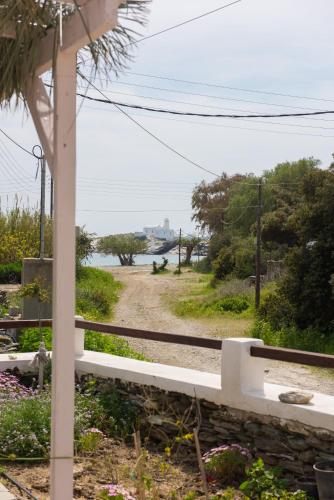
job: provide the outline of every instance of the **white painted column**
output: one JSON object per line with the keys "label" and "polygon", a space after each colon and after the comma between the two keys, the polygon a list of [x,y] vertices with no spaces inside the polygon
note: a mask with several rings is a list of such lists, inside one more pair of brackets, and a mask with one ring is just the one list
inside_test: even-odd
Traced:
{"label": "white painted column", "polygon": [[53,274],[53,342],[52,373],[52,412],[51,435],[51,500],[73,500],[73,461],[74,415],[75,326],[74,322],[75,308],[75,191],[76,169],[76,53],[60,52],[57,57],[55,74],[54,115],[54,182],[55,194],[53,240],[54,269]]}
{"label": "white painted column", "polygon": [[221,381],[222,387],[222,392],[224,403],[228,404],[237,408],[240,407],[240,401],[246,393],[259,392],[263,393],[264,389],[264,378],[265,360],[261,358],[250,357],[250,346],[263,346],[263,341],[259,339],[247,338],[228,338],[222,340],[222,377]]}

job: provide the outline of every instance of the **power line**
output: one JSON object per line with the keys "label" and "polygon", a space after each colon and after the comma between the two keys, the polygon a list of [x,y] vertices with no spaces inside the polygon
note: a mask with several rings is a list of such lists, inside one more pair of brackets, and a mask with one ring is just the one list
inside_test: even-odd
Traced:
{"label": "power line", "polygon": [[[119,80],[111,80],[110,83],[123,86],[145,88],[153,90],[157,90],[165,92],[181,94],[194,96],[199,97],[203,97],[218,100],[229,101],[242,102],[261,105],[277,107],[292,109],[298,109],[312,111],[322,111],[317,108],[313,108],[300,106],[294,106],[290,105],[267,102],[257,101],[246,99],[228,97],[208,94],[192,92],[166,88],[164,87],[158,87],[154,86],[135,83],[129,83]],[[103,81],[109,82],[109,80],[104,79],[100,78]]]}
{"label": "power line", "polygon": [[[230,118],[234,119],[243,118],[265,118],[288,117],[316,116],[321,115],[334,114],[334,110],[317,111],[298,113],[261,114],[246,114],[242,115],[234,114],[217,114],[201,113],[182,111],[171,110],[162,108],[156,108],[134,104],[131,104],[114,101],[108,98],[103,92],[90,82],[94,89],[104,96],[104,99],[99,98],[77,93],[77,95],[87,100],[108,104],[112,104],[117,107],[123,107],[159,113],[163,113],[182,116],[192,116],[206,118]],[[81,76],[86,79],[84,75]]]}
{"label": "power line", "polygon": [[0,128],[0,132],[4,135],[13,143],[22,150],[26,153],[35,158],[33,154],[28,150],[13,139],[5,132]]}
{"label": "power line", "polygon": [[[321,134],[316,134],[299,132],[293,131],[279,130],[261,129],[250,127],[243,127],[231,125],[226,125],[186,120],[164,116],[151,115],[147,114],[134,115],[137,116],[153,119],[172,121],[178,123],[185,123],[193,125],[199,125],[205,127],[211,127],[233,129],[255,131],[253,132],[270,133],[277,134],[294,135],[314,137],[333,138],[334,136]],[[95,106],[88,106],[88,108],[100,111],[117,112],[116,110],[107,109],[94,107]],[[255,122],[255,120],[241,119],[241,121],[246,121]],[[258,122],[256,119],[256,123],[265,123],[274,124],[271,122]],[[288,126],[297,126],[292,124],[285,124]]]}
{"label": "power line", "polygon": [[181,153],[161,139],[145,127],[139,122],[130,115],[123,110],[118,104],[113,102],[109,100],[107,96],[100,90],[90,81],[86,77],[80,73],[83,78],[90,83],[91,86],[96,90],[104,97],[107,102],[111,102],[116,108],[149,135],[166,148],[175,154],[194,166],[216,177],[220,177],[218,174],[204,167],[190,159]]}
{"label": "power line", "polygon": [[304,96],[279,92],[275,92],[271,91],[230,86],[219,84],[189,80],[185,80],[172,77],[164,77],[166,76],[148,74],[129,71],[127,71],[126,74],[144,77],[163,80],[189,84],[193,85],[210,87],[217,88],[221,88],[229,90],[234,90],[244,92],[259,94],[272,95],[276,96],[310,100],[322,102],[329,102],[333,103],[334,101],[333,99],[318,98],[309,96]]}
{"label": "power line", "polygon": [[[191,106],[208,108],[215,109],[222,109],[235,111],[248,112],[248,111],[243,109],[237,108],[231,108],[219,106],[208,105],[197,103],[192,103],[188,101],[182,101],[157,97],[140,95],[134,95],[130,93],[99,89],[107,93],[117,94],[129,96],[137,98],[149,99],[151,100],[167,102],[179,104],[183,104]],[[316,126],[312,125],[298,124],[285,123],[275,122],[268,122],[268,120],[263,122],[256,120],[257,123],[263,123],[284,126],[307,128],[321,129],[326,130],[334,130],[334,127]],[[253,118],[253,113],[255,116],[257,112],[251,111]],[[332,120],[322,120],[325,121],[334,121]],[[247,119],[248,122],[253,120]],[[99,109],[97,108],[90,108],[93,109]],[[319,119],[315,121],[320,121]]]}
{"label": "power line", "polygon": [[144,37],[130,44],[127,45],[133,45],[160,35],[190,23],[203,18],[212,14],[220,11],[241,2],[243,0],[236,0],[232,2],[219,7],[210,11],[205,12],[199,15],[169,27],[164,29],[160,31]]}

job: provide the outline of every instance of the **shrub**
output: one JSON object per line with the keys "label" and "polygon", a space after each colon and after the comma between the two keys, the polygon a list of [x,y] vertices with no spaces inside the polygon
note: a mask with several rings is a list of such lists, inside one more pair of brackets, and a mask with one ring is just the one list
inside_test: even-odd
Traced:
{"label": "shrub", "polygon": [[193,270],[200,273],[207,274],[211,272],[212,271],[210,262],[208,258],[209,257],[205,257],[196,262],[193,262]]}
{"label": "shrub", "polygon": [[274,330],[278,330],[284,326],[288,326],[293,324],[293,311],[291,306],[282,294],[274,293],[269,293],[262,301],[259,310],[258,315],[260,319],[264,320],[269,323]]}
{"label": "shrub", "polygon": [[248,309],[250,305],[248,300],[246,297],[240,296],[227,296],[217,301],[216,306],[217,310],[227,311],[236,313],[240,313]]}
{"label": "shrub", "polygon": [[103,432],[96,428],[90,428],[85,431],[79,439],[78,443],[78,447],[81,451],[88,452],[92,452],[96,451],[103,440],[104,436]]}
{"label": "shrub", "polygon": [[214,275],[217,279],[223,279],[233,271],[235,264],[235,257],[233,251],[231,247],[223,247],[219,253],[217,258],[213,261],[212,266],[213,271]]}
{"label": "shrub", "polygon": [[230,485],[236,482],[240,482],[244,477],[247,463],[249,463],[252,457],[248,449],[242,447],[236,444],[224,445],[212,449],[203,456],[204,465],[208,480],[213,480],[221,483]]}
{"label": "shrub", "polygon": [[[92,331],[85,331],[85,349],[100,352],[102,352],[119,356],[143,360],[147,359],[145,357],[131,348],[126,340],[114,335],[107,335]],[[40,342],[40,332],[38,328],[29,328],[23,330],[19,337],[19,352],[33,352],[38,350]],[[52,349],[52,333],[50,328],[43,328],[42,333],[47,351]]]}
{"label": "shrub", "polygon": [[263,500],[272,500],[276,499],[287,500],[307,500],[307,496],[306,493],[301,491],[291,492],[285,489],[286,482],[280,478],[280,470],[276,468],[266,468],[262,459],[260,458],[250,466],[246,471],[247,479],[240,485],[240,489],[246,496],[248,498],[256,500],[260,499]]}
{"label": "shrub", "polygon": [[21,275],[22,267],[21,263],[17,262],[18,263],[1,264],[0,267],[0,283],[6,284],[9,283],[20,283],[21,281]]}
{"label": "shrub", "polygon": [[89,267],[83,267],[80,271],[77,282],[77,314],[80,314],[84,316],[88,319],[97,320],[109,319],[112,313],[112,308],[118,299],[118,292],[121,286],[118,282],[114,280],[112,274],[106,271]]}

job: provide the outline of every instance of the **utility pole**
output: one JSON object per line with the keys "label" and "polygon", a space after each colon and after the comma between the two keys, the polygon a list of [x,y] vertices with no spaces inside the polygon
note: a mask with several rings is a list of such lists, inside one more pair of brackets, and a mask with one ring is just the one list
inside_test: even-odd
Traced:
{"label": "utility pole", "polygon": [[262,179],[260,177],[258,187],[258,195],[257,218],[257,232],[256,255],[256,272],[255,293],[255,308],[258,309],[260,305],[261,281],[261,225],[262,203]]}
{"label": "utility pole", "polygon": [[53,178],[51,175],[50,186],[50,218],[53,219],[54,203],[54,183]]}
{"label": "utility pole", "polygon": [[181,272],[181,241],[182,231],[180,227],[179,234],[179,240],[178,263],[178,269],[179,275]]}
{"label": "utility pole", "polygon": [[41,164],[41,186],[40,209],[40,259],[43,259],[45,255],[45,184],[46,164],[44,154],[40,160]]}

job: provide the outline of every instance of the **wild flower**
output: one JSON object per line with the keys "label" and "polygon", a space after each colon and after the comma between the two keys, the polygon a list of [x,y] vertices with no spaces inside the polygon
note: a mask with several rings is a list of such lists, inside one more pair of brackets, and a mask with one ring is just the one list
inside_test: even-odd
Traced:
{"label": "wild flower", "polygon": [[100,497],[101,498],[106,500],[111,498],[115,500],[136,500],[134,496],[131,495],[129,491],[124,488],[123,486],[116,484],[109,484],[102,487],[101,486]]}
{"label": "wild flower", "polygon": [[28,398],[34,395],[35,393],[33,390],[26,387],[20,383],[18,378],[14,375],[9,374],[5,372],[0,372],[0,403],[5,401],[12,400],[17,400],[23,398]]}

